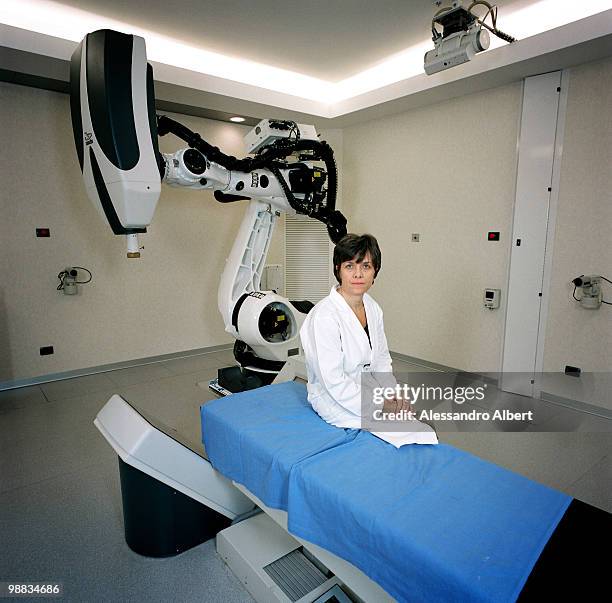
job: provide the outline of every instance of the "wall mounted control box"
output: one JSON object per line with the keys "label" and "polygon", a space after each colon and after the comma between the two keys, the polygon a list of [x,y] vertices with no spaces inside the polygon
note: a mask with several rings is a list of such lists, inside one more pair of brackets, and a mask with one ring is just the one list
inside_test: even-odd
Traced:
{"label": "wall mounted control box", "polygon": [[484,306],[489,309],[495,309],[499,308],[500,303],[501,289],[485,289],[484,294]]}

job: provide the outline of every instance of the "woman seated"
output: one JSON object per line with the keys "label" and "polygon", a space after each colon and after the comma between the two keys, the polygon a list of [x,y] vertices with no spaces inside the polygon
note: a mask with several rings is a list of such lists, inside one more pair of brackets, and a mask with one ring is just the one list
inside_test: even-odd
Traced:
{"label": "woman seated", "polygon": [[[381,253],[376,239],[371,235],[346,234],[335,246],[333,259],[334,273],[339,285],[332,288],[329,295],[314,306],[308,315],[300,331],[301,340],[305,355],[308,374],[308,399],[315,411],[328,423],[343,428],[364,428],[364,414],[373,409],[371,387],[363,388],[364,383],[388,387],[396,384],[392,371],[392,363],[384,330],[383,313],[379,305],[367,292],[372,286],[381,266]],[[438,443],[434,431],[428,426],[416,420],[410,412],[410,404],[396,396],[384,400],[384,412],[409,417],[410,423],[394,426],[405,431],[371,431],[375,435],[398,446],[407,443]]]}

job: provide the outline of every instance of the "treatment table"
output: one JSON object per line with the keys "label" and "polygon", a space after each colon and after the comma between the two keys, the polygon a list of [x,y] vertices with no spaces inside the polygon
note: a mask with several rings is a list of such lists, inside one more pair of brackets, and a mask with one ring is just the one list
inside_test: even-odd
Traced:
{"label": "treatment table", "polygon": [[408,445],[398,449],[364,431],[335,428],[322,421],[307,402],[305,385],[292,381],[230,396],[204,405],[201,410],[203,441],[212,466],[267,508],[285,512],[289,533],[336,555],[358,568],[398,601],[513,601],[549,597],[557,584],[567,593],[564,579],[580,570],[583,595],[597,579],[597,556],[592,554],[595,539],[609,539],[611,528],[610,515],[527,478],[448,445]]}

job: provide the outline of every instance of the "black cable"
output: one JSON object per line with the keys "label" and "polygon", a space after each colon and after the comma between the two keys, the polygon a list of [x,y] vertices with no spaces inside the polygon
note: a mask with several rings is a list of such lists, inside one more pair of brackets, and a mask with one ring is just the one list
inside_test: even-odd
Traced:
{"label": "black cable", "polygon": [[317,141],[298,141],[290,148],[286,146],[271,146],[264,148],[260,154],[242,159],[223,153],[219,148],[210,144],[199,135],[178,122],[166,116],[158,116],[158,134],[162,136],[171,133],[186,142],[189,146],[198,150],[210,161],[217,163],[228,170],[249,172],[263,168],[267,168],[270,162],[277,159],[284,159],[296,149],[301,149],[303,144],[307,142],[322,144]]}
{"label": "black cable", "polygon": [[[242,159],[223,153],[220,149],[203,140],[200,135],[165,115],[157,116],[158,135],[162,136],[171,133],[184,141],[191,147],[201,152],[207,159],[233,171],[250,172],[260,169],[269,169],[277,179],[283,190],[291,207],[298,213],[307,215],[326,224],[331,239],[335,243],[346,234],[346,220],[342,214],[335,209],[338,183],[337,167],[332,147],[325,141],[309,140],[301,140],[298,123],[291,121],[276,121],[280,129],[289,129],[290,133],[289,137],[277,140],[275,144],[264,147],[255,156]],[[281,162],[290,155],[300,151],[312,151],[311,161],[323,161],[327,171],[327,188],[324,196],[314,195],[317,202],[313,206],[310,195],[303,200],[296,199],[279,169],[287,165]],[[325,198],[325,204],[321,203]]]}
{"label": "black cable", "polygon": [[[574,282],[574,289],[572,293],[572,295],[575,300],[580,302],[582,298],[578,298],[575,296],[576,288],[577,290],[577,286]],[[603,276],[599,275],[599,278],[611,284],[612,284],[612,280],[609,279]],[[602,299],[601,303],[608,305],[612,305],[612,302],[608,302]],[[585,275],[580,275],[583,276]],[[577,277],[580,278],[582,277]]]}
{"label": "black cable", "polygon": [[[294,150],[300,139],[300,132],[298,124],[294,121],[285,120],[281,121],[271,120],[271,127],[275,129],[284,130],[289,129],[289,136],[285,138],[280,138],[275,141],[272,146]],[[260,151],[262,151],[267,147],[263,147]]]}
{"label": "black cable", "polygon": [[[57,276],[60,281],[56,289],[59,291],[64,289],[65,285],[65,280],[69,275],[69,271],[63,269]],[[81,270],[86,271],[89,275],[88,280],[84,281],[74,281],[74,284],[86,284],[92,281],[93,276],[90,270],[86,268],[78,266],[73,266],[72,269],[77,270]]]}
{"label": "black cable", "polygon": [[[603,276],[600,276],[600,278],[609,283],[612,284],[612,280],[609,279]],[[604,301],[602,298],[602,303],[609,305],[612,305],[612,302],[610,302]]]}
{"label": "black cable", "polygon": [[[497,7],[492,5],[485,0],[476,0],[470,4],[467,11],[474,16],[479,24],[501,39],[509,43],[517,42],[517,39],[510,35],[502,31],[497,28]],[[472,8],[478,5],[482,5],[487,8],[487,12],[482,19],[472,12]],[[485,21],[489,15],[491,15],[492,27],[485,23]]]}
{"label": "black cable", "polygon": [[78,266],[74,266],[73,268],[77,270],[81,270],[86,271],[89,275],[89,279],[85,281],[75,281],[76,284],[85,284],[90,283],[93,277],[91,271],[86,268]]}
{"label": "black cable", "polygon": [[[609,279],[603,276],[600,276],[600,278],[609,283],[612,284],[612,280]],[[609,305],[612,305],[612,302],[610,302],[604,301],[602,298],[602,303]]]}
{"label": "black cable", "polygon": [[517,41],[517,39],[510,35],[505,33],[497,28],[493,28],[479,19],[477,20],[480,24],[492,33],[501,39],[509,43],[513,43]]}
{"label": "black cable", "polygon": [[[199,134],[192,131],[187,127],[162,114],[158,119],[158,134],[162,136],[171,133],[186,142],[189,146],[198,150],[205,155],[206,159],[215,162],[229,170],[236,171],[251,172],[257,169],[269,169],[274,173],[273,167],[277,160],[283,160],[288,156],[297,151],[313,151],[313,161],[323,160],[327,170],[328,182],[326,206],[332,213],[335,209],[337,194],[337,168],[333,151],[325,141],[309,140],[301,140],[299,133],[299,128],[295,122],[284,122],[293,126],[287,126],[295,130],[295,139],[290,144],[272,145],[264,148],[260,154],[242,159],[223,153],[220,149],[203,140]],[[302,213],[300,205],[292,194],[287,199],[293,208]],[[283,183],[280,179],[280,184],[284,188]]]}
{"label": "black cable", "polygon": [[[273,163],[268,166],[268,168],[274,175],[277,179],[286,196],[290,206],[298,211],[298,207],[301,209],[300,205],[297,200],[294,196],[288,184],[280,171],[279,167],[274,163]],[[304,213],[302,210],[300,213]]]}

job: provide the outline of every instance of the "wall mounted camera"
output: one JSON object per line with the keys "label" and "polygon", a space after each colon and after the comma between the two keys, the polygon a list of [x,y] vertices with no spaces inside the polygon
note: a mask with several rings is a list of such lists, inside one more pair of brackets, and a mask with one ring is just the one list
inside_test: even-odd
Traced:
{"label": "wall mounted camera", "polygon": [[[573,279],[574,289],[573,296],[580,304],[583,308],[590,309],[599,309],[602,304],[603,296],[601,285],[602,277],[597,275],[582,275]],[[576,289],[581,289],[581,298],[576,297]]]}
{"label": "wall mounted camera", "polygon": [[[434,49],[426,53],[424,59],[424,69],[426,74],[430,75],[469,61],[478,53],[489,48],[490,43],[489,31],[507,42],[513,42],[517,40],[497,29],[497,7],[483,0],[472,1],[466,10],[461,0],[454,0],[450,6],[438,9],[433,18],[431,26]],[[473,11],[478,6],[484,6],[487,10],[486,14],[481,18]],[[488,25],[485,21],[490,16],[493,25]],[[442,1],[438,0],[434,4],[439,7]]]}
{"label": "wall mounted camera", "polygon": [[[68,267],[59,272],[57,276],[60,282],[57,287],[57,291],[61,291],[66,295],[76,295],[78,292],[78,284],[88,284],[92,279],[92,274],[87,268],[76,266],[74,267]],[[88,276],[87,280],[78,280],[79,274],[79,270],[88,273]]]}

